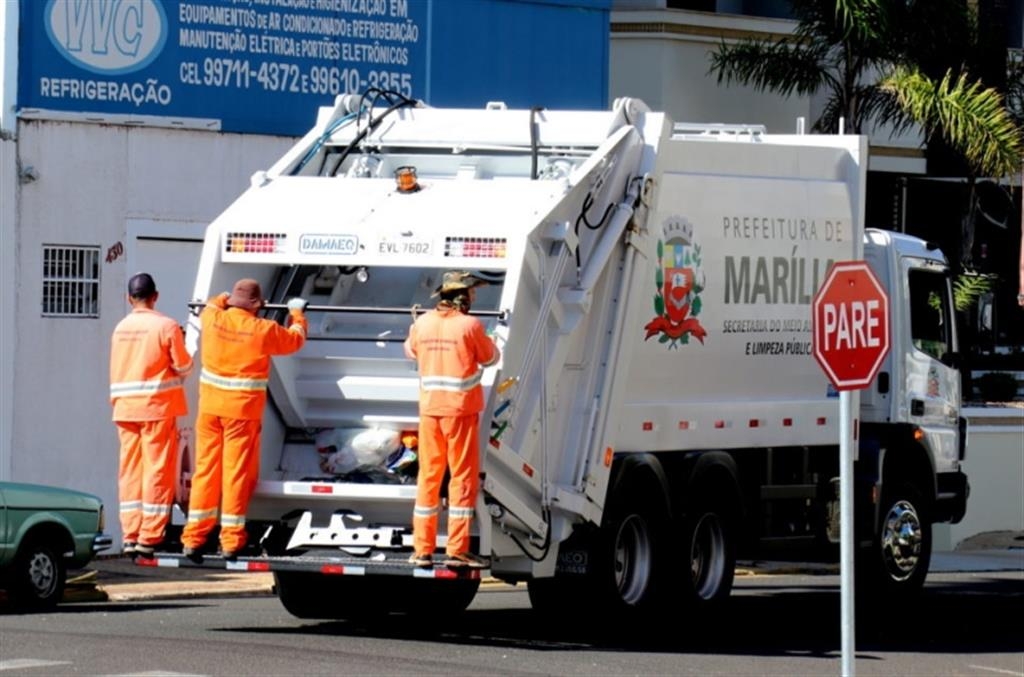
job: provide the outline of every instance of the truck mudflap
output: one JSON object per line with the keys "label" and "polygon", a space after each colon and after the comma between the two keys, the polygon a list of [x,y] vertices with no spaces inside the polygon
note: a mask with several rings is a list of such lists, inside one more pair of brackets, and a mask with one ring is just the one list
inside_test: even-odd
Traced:
{"label": "truck mudflap", "polygon": [[137,566],[159,567],[219,569],[236,572],[267,572],[284,571],[318,573],[328,575],[368,576],[383,575],[438,579],[476,580],[489,575],[489,569],[451,569],[438,562],[430,569],[415,567],[407,561],[407,555],[376,559],[339,555],[268,556],[238,557],[229,560],[217,555],[204,555],[202,562],[195,562],[182,554],[156,553],[153,558],[137,558],[135,562]]}

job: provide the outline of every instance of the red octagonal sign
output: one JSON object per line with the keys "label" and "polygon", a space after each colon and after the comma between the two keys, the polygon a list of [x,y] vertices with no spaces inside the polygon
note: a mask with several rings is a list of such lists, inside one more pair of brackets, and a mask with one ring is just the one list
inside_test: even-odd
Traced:
{"label": "red octagonal sign", "polygon": [[890,347],[889,300],[884,289],[865,261],[835,262],[814,298],[812,308],[813,354],[837,390],[851,390],[864,388],[872,381]]}

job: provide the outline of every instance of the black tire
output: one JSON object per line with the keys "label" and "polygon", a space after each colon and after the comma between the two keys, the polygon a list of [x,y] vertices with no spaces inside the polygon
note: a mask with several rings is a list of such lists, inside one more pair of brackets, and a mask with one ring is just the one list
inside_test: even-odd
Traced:
{"label": "black tire", "polygon": [[736,561],[735,531],[732,516],[733,512],[723,501],[705,496],[694,498],[682,521],[680,545],[680,558],[684,568],[679,575],[683,590],[683,602],[690,606],[700,607],[708,610],[721,607],[729,597],[734,581]]}
{"label": "black tire", "polygon": [[592,604],[593,600],[588,600],[585,580],[578,576],[555,575],[556,577],[531,579],[527,582],[528,596],[533,610],[545,616],[569,616],[582,611],[587,611]]}
{"label": "black tire", "polygon": [[632,485],[627,483],[616,489],[608,507],[607,516],[595,540],[595,546],[587,557],[592,561],[586,589],[580,592],[591,603],[586,605],[599,612],[634,615],[658,608],[666,601],[662,592],[668,584],[667,531],[669,516],[667,507],[659,494],[643,484]]}
{"label": "black tire", "polygon": [[874,598],[908,597],[919,593],[924,584],[930,565],[932,550],[932,526],[927,504],[916,487],[906,481],[889,488],[883,488],[878,521],[872,538],[870,550],[858,552],[856,591]]}
{"label": "black tire", "polygon": [[481,584],[481,579],[420,579],[403,577],[389,581],[389,590],[385,602],[389,607],[389,611],[407,612],[411,615],[432,617],[457,615],[465,611],[473,601]]}
{"label": "black tire", "polygon": [[377,590],[386,593],[386,581],[365,578],[361,576],[342,576],[305,572],[283,572],[275,572],[275,586],[279,599],[286,610],[294,616],[304,619],[337,620],[363,619],[387,613],[388,607],[386,594],[375,594]]}
{"label": "black tire", "polygon": [[17,554],[10,575],[10,585],[9,596],[13,607],[19,610],[30,611],[52,610],[62,600],[66,579],[66,565],[54,547],[38,539],[24,542]]}

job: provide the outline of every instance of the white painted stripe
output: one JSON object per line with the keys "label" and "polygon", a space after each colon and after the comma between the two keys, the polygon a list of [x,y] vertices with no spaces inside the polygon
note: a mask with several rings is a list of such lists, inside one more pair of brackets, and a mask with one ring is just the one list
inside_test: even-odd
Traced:
{"label": "white painted stripe", "polygon": [[228,570],[233,570],[248,571],[248,562],[233,561],[227,561],[225,564],[225,568]]}
{"label": "white painted stripe", "polygon": [[433,569],[414,568],[413,573],[414,578],[434,578],[435,576]]}
{"label": "white painted stripe", "polygon": [[976,665],[969,665],[968,667],[974,669],[987,671],[999,674],[1010,675],[1016,677],[1024,677],[1024,672],[989,667]]}
{"label": "white painted stripe", "polygon": [[0,671],[54,666],[61,665],[70,665],[71,661],[56,661],[33,659],[8,659],[6,660],[0,660]]}
{"label": "white painted stripe", "polygon": [[159,556],[156,560],[159,567],[172,567],[176,568],[179,567],[179,560],[175,558],[159,558]]}
{"label": "white painted stripe", "polygon": [[183,673],[172,671],[167,671],[156,670],[150,671],[124,673],[107,675],[104,677],[206,677],[206,675],[191,673]]}
{"label": "white painted stripe", "polygon": [[357,575],[361,576],[365,575],[365,567],[361,566],[354,566],[344,565],[344,575]]}

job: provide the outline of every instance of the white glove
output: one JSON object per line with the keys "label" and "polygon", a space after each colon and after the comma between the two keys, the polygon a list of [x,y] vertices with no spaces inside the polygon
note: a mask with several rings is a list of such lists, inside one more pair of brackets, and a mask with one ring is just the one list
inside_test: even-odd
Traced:
{"label": "white glove", "polygon": [[291,313],[300,313],[304,312],[309,302],[299,297],[295,297],[287,302],[287,307]]}

